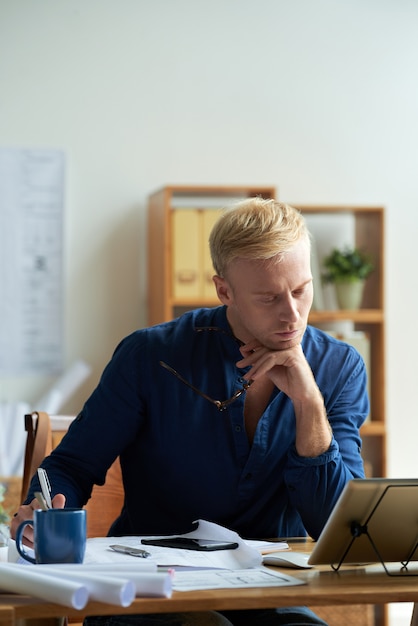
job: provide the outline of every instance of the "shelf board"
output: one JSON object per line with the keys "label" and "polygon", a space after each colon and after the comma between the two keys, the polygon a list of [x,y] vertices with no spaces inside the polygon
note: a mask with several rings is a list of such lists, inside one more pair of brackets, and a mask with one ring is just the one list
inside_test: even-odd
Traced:
{"label": "shelf board", "polygon": [[274,186],[260,185],[253,185],[249,186],[245,185],[221,185],[217,186],[205,185],[180,185],[174,184],[166,186],[158,191],[163,191],[170,195],[180,194],[183,195],[214,196],[220,195],[233,196],[239,193],[248,196],[252,193],[269,193],[274,199],[275,192],[276,190]]}
{"label": "shelf board", "polygon": [[196,299],[173,299],[170,304],[171,307],[188,307],[192,308],[211,307],[215,307],[221,304],[219,300],[209,299],[206,300],[202,298],[198,298]]}
{"label": "shelf board", "polygon": [[363,426],[361,427],[360,432],[361,436],[384,436],[386,433],[386,427],[384,422],[375,420],[376,421],[370,420],[365,422]]}
{"label": "shelf board", "polygon": [[322,214],[338,214],[351,213],[355,215],[357,214],[361,216],[369,214],[382,215],[384,210],[382,206],[334,205],[303,205],[296,203],[289,203],[294,207],[306,214],[313,214],[317,213]]}
{"label": "shelf board", "polygon": [[324,322],[345,321],[352,321],[360,323],[383,323],[384,319],[384,315],[382,309],[361,309],[357,310],[331,310],[311,311],[309,315],[309,324],[315,324]]}
{"label": "shelf board", "polygon": [[[349,310],[335,310],[311,311],[308,322],[314,324],[325,322],[346,321],[352,321],[360,323],[382,323],[384,319],[383,311],[379,309],[360,309],[355,311]],[[200,297],[195,299],[173,299],[170,303],[170,307],[188,307],[192,308],[205,307],[215,307],[221,305],[218,299],[209,299],[205,300]]]}

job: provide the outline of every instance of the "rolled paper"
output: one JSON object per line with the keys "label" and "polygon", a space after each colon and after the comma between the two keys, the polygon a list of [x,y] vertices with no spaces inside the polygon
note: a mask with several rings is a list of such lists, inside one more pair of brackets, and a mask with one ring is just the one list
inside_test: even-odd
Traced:
{"label": "rolled paper", "polygon": [[55,383],[51,389],[41,398],[35,403],[38,410],[46,411],[50,414],[58,413],[62,407],[83,382],[87,379],[91,372],[91,366],[81,360],[77,360]]}
{"label": "rolled paper", "polygon": [[[154,571],[144,571],[141,560],[141,566],[138,570],[138,562],[136,558],[134,563],[121,564],[121,563],[112,564],[111,568],[108,572],[103,564],[83,564],[37,565],[36,568],[48,573],[52,571],[67,578],[74,578],[75,575],[80,580],[84,579],[87,586],[87,575],[102,580],[105,578],[111,581],[122,578],[127,579],[133,583],[135,587],[135,595],[139,597],[170,597],[172,593],[172,576],[166,572],[156,572],[156,564],[150,564],[150,568],[152,567]],[[108,597],[104,600],[109,603],[112,603]]]}
{"label": "rolled paper", "polygon": [[140,572],[140,573],[134,573],[130,572],[128,576],[132,579],[136,586],[136,596],[141,597],[171,597],[172,593],[172,583],[173,577],[168,573],[158,573],[150,574]]}
{"label": "rolled paper", "polygon": [[60,604],[80,610],[84,608],[88,602],[89,596],[86,586],[74,580],[64,579],[42,572],[36,567],[24,566],[12,563],[0,563],[0,589],[4,591],[8,591],[37,597],[47,601]]}
{"label": "rolled paper", "polygon": [[89,594],[89,598],[95,600],[124,607],[129,606],[135,598],[136,592],[136,585],[132,580],[132,576],[126,577],[118,576],[110,574],[108,575],[97,572],[90,572],[80,570],[76,572],[73,570],[69,572],[65,568],[60,569],[48,568],[48,575],[52,575],[61,579],[76,581],[86,587]]}
{"label": "rolled paper", "polygon": [[131,557],[127,557],[127,562],[123,563],[119,562],[106,562],[90,563],[76,564],[72,563],[50,564],[37,564],[37,567],[47,570],[50,568],[59,569],[64,568],[70,572],[74,570],[105,573],[109,572],[110,574],[115,573],[118,575],[125,572],[142,572],[140,573],[151,572],[156,573],[158,569],[157,562],[146,559],[138,559]]}

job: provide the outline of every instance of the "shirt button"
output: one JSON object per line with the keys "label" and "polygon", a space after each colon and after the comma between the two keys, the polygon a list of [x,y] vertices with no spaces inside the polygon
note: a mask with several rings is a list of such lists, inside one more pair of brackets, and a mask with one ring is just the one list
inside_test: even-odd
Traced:
{"label": "shirt button", "polygon": [[248,473],[245,475],[245,479],[247,480],[250,480],[252,477],[252,473]]}
{"label": "shirt button", "polygon": [[241,432],[242,429],[241,426],[237,425],[236,427],[235,425],[235,431],[237,432]]}

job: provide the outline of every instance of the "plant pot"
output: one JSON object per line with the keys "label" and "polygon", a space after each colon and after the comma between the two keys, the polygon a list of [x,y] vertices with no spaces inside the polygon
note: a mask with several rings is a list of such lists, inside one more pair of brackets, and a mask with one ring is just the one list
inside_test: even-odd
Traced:
{"label": "plant pot", "polygon": [[364,281],[359,280],[357,281],[348,281],[335,283],[336,294],[338,305],[340,309],[346,309],[355,310],[360,308],[363,296],[364,286]]}

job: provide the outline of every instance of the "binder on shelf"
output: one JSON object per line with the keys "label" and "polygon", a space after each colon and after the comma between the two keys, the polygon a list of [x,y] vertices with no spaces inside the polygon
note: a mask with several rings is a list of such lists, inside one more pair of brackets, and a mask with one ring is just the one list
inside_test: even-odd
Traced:
{"label": "binder on shelf", "polygon": [[216,293],[212,278],[214,274],[209,248],[209,236],[213,226],[221,214],[221,209],[215,208],[176,208],[172,213],[173,283],[173,298],[180,300],[216,300]]}
{"label": "binder on shelf", "polygon": [[199,211],[195,209],[176,209],[172,215],[173,278],[172,289],[174,298],[179,299],[198,299],[200,292],[199,260],[200,252],[200,220]]}
{"label": "binder on shelf", "polygon": [[202,235],[201,239],[202,253],[202,267],[201,286],[202,296],[204,300],[216,299],[216,291],[212,279],[215,272],[212,263],[209,247],[209,239],[210,233],[215,223],[219,218],[222,212],[220,209],[206,209],[201,211],[201,217]]}

